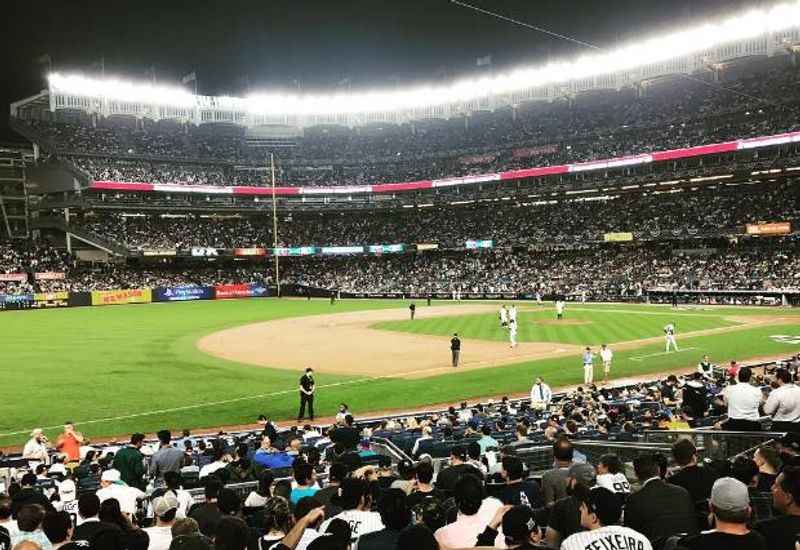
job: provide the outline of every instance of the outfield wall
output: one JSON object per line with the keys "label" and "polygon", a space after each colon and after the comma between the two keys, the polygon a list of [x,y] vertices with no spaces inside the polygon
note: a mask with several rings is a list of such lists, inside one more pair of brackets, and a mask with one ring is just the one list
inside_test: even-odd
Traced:
{"label": "outfield wall", "polygon": [[[389,292],[353,292],[335,291],[335,297],[348,299],[435,300],[479,301],[488,300],[542,301],[552,301],[558,299],[570,302],[582,302],[670,303],[675,295],[679,303],[716,303],[726,305],[800,306],[800,291],[702,290],[682,290],[677,292],[661,289],[652,289],[640,296],[621,297],[617,296],[595,295],[585,299],[580,293],[538,296],[534,293],[515,293],[501,292],[493,293],[437,292],[430,293],[416,292],[409,293]],[[9,310],[44,309],[67,307],[107,306],[112,305],[181,302],[203,300],[217,300],[274,297],[278,295],[277,288],[260,282],[210,286],[190,285],[167,287],[117,289],[87,292],[61,292],[8,295],[0,294],[0,311]],[[330,298],[332,290],[299,285],[281,285],[281,297]]]}

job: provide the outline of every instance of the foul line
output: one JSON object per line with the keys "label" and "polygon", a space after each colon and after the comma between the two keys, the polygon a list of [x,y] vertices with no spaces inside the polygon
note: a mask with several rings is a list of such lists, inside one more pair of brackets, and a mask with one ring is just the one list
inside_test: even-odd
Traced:
{"label": "foul line", "polygon": [[[272,397],[289,394],[299,390],[296,388],[262,394],[240,397],[224,400],[200,403],[171,408],[148,411],[113,417],[108,417],[99,419],[80,421],[75,422],[80,425],[92,424],[123,420],[155,415],[228,404],[242,401]],[[317,388],[328,388],[340,386],[357,384],[382,378],[390,378],[390,376],[380,376],[333,383],[320,386]],[[28,429],[10,432],[0,433],[0,438],[29,433],[35,428]],[[44,430],[50,430],[60,428],[64,425],[55,425],[40,427]]]}
{"label": "foul line", "polygon": [[641,362],[645,358],[676,353],[680,353],[695,350],[699,348],[693,347],[688,347],[686,348],[682,348],[679,350],[668,352],[667,351],[663,352],[659,352],[643,355],[634,356],[629,358],[630,360],[635,361]]}

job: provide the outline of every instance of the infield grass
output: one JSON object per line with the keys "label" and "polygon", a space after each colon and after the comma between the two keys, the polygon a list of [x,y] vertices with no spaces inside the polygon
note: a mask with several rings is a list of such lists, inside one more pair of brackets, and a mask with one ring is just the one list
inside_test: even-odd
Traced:
{"label": "infield grass", "polygon": [[[0,447],[24,443],[31,428],[44,426],[51,437],[64,420],[74,420],[89,438],[168,428],[176,429],[250,423],[262,412],[276,419],[291,419],[296,413],[298,372],[254,367],[204,355],[194,345],[201,336],[229,327],[278,318],[384,308],[406,308],[407,301],[342,301],[333,306],[322,300],[310,301],[261,299],[26,311],[0,313],[0,334],[3,344],[0,369]],[[616,353],[613,374],[615,378],[693,366],[704,352],[718,362],[800,351],[800,346],[776,341],[769,337],[776,334],[800,335],[800,311],[738,308],[673,312],[661,307],[584,305],[567,308],[567,319],[584,319],[589,324],[539,327],[535,321],[553,317],[551,308],[520,307],[520,340],[530,340],[594,344],[658,336],[668,320],[677,322],[679,344],[694,350],[664,355],[662,342]],[[421,379],[376,379],[318,373],[317,415],[332,415],[338,402],[346,401],[357,414],[388,409],[408,408],[485,396],[528,391],[534,375],[542,375],[555,387],[581,382],[583,373],[576,356],[459,372]],[[457,331],[467,338],[504,339],[506,334],[498,329],[496,315],[467,315],[414,321],[412,331],[445,334]],[[726,316],[775,315],[784,326],[761,326],[724,334],[682,337],[684,332],[734,325]],[[408,330],[404,322],[381,324],[383,329]]]}

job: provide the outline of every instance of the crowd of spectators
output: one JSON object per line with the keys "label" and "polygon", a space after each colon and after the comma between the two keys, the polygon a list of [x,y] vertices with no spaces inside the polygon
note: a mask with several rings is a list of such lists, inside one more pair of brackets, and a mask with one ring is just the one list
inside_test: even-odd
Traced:
{"label": "crowd of spectators", "polygon": [[[800,245],[793,239],[779,239],[775,241],[749,240],[734,244],[719,241],[713,248],[677,249],[670,244],[606,245],[563,249],[454,251],[373,255],[287,257],[281,259],[281,283],[344,293],[450,294],[455,291],[464,294],[514,293],[547,296],[563,294],[594,300],[645,300],[648,290],[737,290],[800,291]],[[132,263],[74,263],[65,254],[61,263],[47,265],[66,274],[63,279],[35,280],[32,275],[22,282],[0,281],[5,293],[109,290],[122,288],[167,287],[190,285],[210,286],[254,282],[274,284],[272,266],[264,260],[203,262],[197,260]]]}
{"label": "crowd of spectators", "polygon": [[[681,79],[649,88],[644,97],[636,97],[629,90],[543,104],[534,104],[445,121],[424,121],[398,126],[389,125],[356,129],[333,127],[312,128],[291,147],[279,148],[278,183],[302,186],[352,185],[394,181],[409,181],[608,158],[794,130],[798,128],[797,75],[791,67],[723,83],[728,90]],[[66,158],[95,179],[168,183],[227,185],[264,185],[271,175],[264,169],[265,149],[251,144],[243,128],[221,127],[191,128],[169,123],[137,123],[125,120],[59,123],[25,122],[45,148]]]}
{"label": "crowd of spectators", "polygon": [[[668,193],[630,193],[590,200],[543,201],[527,205],[483,204],[471,207],[408,209],[351,213],[299,213],[280,217],[278,229],[280,246],[338,246],[395,243],[437,243],[443,248],[464,247],[466,240],[493,240],[495,246],[536,245],[603,242],[605,232],[633,232],[637,239],[655,240],[664,238],[743,233],[744,224],[766,221],[788,221],[800,219],[800,186],[791,181]],[[273,246],[271,216],[225,216],[121,214],[98,212],[73,219],[72,223],[108,240],[115,241],[133,250],[167,248],[214,247],[221,248]]]}
{"label": "crowd of spectators", "polygon": [[[695,373],[626,386],[583,386],[555,396],[540,377],[531,389],[531,399],[455,405],[446,411],[358,423],[344,403],[333,425],[299,425],[282,430],[262,415],[259,430],[199,437],[187,431],[175,439],[167,429],[158,433],[158,442],[146,442],[144,434],[132,434],[129,443],[94,444],[69,422],[52,445],[41,429],[34,430],[13,473],[8,496],[0,495],[0,544],[19,550],[51,550],[62,546],[120,550],[171,550],[398,549],[441,550],[472,547],[576,549],[613,547],[631,549],[695,549],[792,550],[800,527],[800,389],[796,385],[800,358],[755,369],[748,367],[717,367],[705,356]],[[701,448],[690,429],[713,425],[734,432],[752,414],[787,433],[729,457],[725,452],[728,433],[705,432]],[[686,432],[663,451],[638,450],[632,459],[620,453],[650,433],[669,433],[670,428]],[[398,451],[385,455],[386,440]]]}

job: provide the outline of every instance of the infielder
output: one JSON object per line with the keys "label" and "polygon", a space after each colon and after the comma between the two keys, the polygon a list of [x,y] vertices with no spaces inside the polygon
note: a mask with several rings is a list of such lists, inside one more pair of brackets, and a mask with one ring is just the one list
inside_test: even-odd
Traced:
{"label": "infielder", "polygon": [[565,307],[564,301],[560,300],[556,300],[555,305],[556,312],[558,320],[562,320]]}
{"label": "infielder", "polygon": [[611,368],[611,364],[613,357],[613,352],[606,344],[602,344],[600,351],[600,356],[603,364],[604,376],[604,383],[608,383],[609,376]]}
{"label": "infielder", "polygon": [[665,348],[665,352],[669,352],[671,346],[673,347],[675,352],[679,351],[676,340],[675,335],[676,331],[674,323],[670,323],[664,327],[665,339],[666,344]]}
{"label": "infielder", "polygon": [[511,348],[515,348],[517,345],[517,339],[516,341],[517,333],[517,326],[516,322],[512,319],[508,325],[509,330],[510,346]]}
{"label": "infielder", "polygon": [[508,310],[507,310],[505,305],[502,305],[499,311],[500,327],[504,328],[508,326]]}
{"label": "infielder", "polygon": [[509,322],[517,323],[517,310],[516,306],[512,304],[508,309],[508,312]]}
{"label": "infielder", "polygon": [[591,350],[591,348],[587,346],[583,354],[584,381],[584,385],[585,384],[589,385],[593,383],[593,364],[594,354]]}

